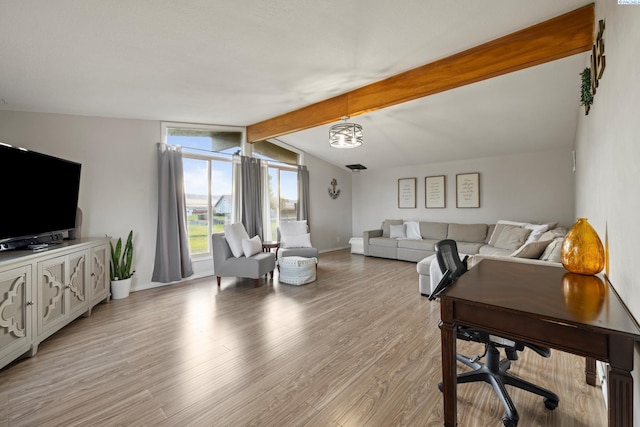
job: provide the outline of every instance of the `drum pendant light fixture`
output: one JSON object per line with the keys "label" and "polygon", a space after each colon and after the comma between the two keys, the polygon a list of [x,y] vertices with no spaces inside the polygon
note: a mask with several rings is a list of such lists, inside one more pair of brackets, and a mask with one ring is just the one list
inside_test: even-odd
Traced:
{"label": "drum pendant light fixture", "polygon": [[362,128],[360,125],[353,123],[348,123],[349,116],[343,116],[344,123],[335,124],[329,128],[329,138],[330,146],[334,148],[353,148],[361,146],[363,143],[363,135]]}

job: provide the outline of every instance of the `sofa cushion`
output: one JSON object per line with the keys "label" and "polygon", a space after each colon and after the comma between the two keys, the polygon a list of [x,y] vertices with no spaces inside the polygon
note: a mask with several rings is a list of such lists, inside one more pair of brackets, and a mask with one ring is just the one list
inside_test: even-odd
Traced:
{"label": "sofa cushion", "polygon": [[243,239],[250,239],[250,238],[243,224],[239,222],[237,223],[229,224],[224,227],[224,233],[227,241],[232,253],[236,258],[241,257],[244,255],[242,244]]}
{"label": "sofa cushion", "polygon": [[408,239],[398,241],[398,248],[405,248],[419,250],[428,251],[432,252],[435,251],[435,245],[439,240],[426,239],[416,240]]}
{"label": "sofa cushion", "polygon": [[442,240],[447,238],[447,233],[449,225],[448,223],[432,222],[424,221],[420,221],[419,224],[420,229],[420,233],[423,239],[427,239]]}
{"label": "sofa cushion", "polygon": [[435,254],[427,257],[426,257],[418,262],[416,266],[417,272],[422,275],[426,275],[429,276],[430,274],[430,270],[431,262],[437,259]]}
{"label": "sofa cushion", "polygon": [[458,243],[463,242],[483,243],[486,237],[488,226],[487,224],[463,224],[449,223],[448,229],[447,238],[454,240]]}
{"label": "sofa cushion", "polygon": [[501,256],[506,256],[504,257],[510,256],[513,252],[513,250],[507,249],[500,249],[490,245],[485,245],[480,248],[478,252],[480,255]]}
{"label": "sofa cushion", "polygon": [[504,226],[494,245],[497,248],[515,250],[522,246],[526,241],[532,230],[526,228],[514,225],[504,225]]}
{"label": "sofa cushion", "polygon": [[511,226],[525,227],[529,223],[523,222],[519,222],[507,220],[499,220],[496,224],[490,238],[488,242],[489,245],[494,246],[503,229],[508,225]]}
{"label": "sofa cushion", "polygon": [[370,246],[379,246],[386,247],[397,248],[398,244],[398,240],[396,239],[387,238],[383,237],[377,237],[373,238],[370,238],[369,241]]}
{"label": "sofa cushion", "polygon": [[502,223],[498,222],[495,226],[492,234],[488,242],[488,245],[495,246],[495,244],[502,231],[507,225],[507,224]]}
{"label": "sofa cushion", "polygon": [[404,222],[406,234],[406,238],[409,239],[421,240],[422,238],[419,223],[416,221],[406,221]]}
{"label": "sofa cushion", "polygon": [[403,220],[393,220],[387,219],[383,221],[382,226],[382,237],[386,237],[389,238],[390,236],[390,225],[395,224],[393,225],[403,224]]}
{"label": "sofa cushion", "polygon": [[406,228],[404,224],[392,224],[388,227],[390,228],[390,233],[389,237],[392,239],[403,239],[407,237],[406,234]]}
{"label": "sofa cushion", "polygon": [[459,253],[469,255],[474,255],[478,253],[481,247],[486,246],[484,242],[457,242],[458,249]]}
{"label": "sofa cushion", "polygon": [[533,259],[538,259],[552,240],[540,240],[537,241],[526,243],[510,255],[511,257]]}
{"label": "sofa cushion", "polygon": [[488,225],[487,234],[486,238],[485,239],[485,243],[487,243],[488,244],[494,232],[496,225],[497,224],[490,224],[492,225]]}

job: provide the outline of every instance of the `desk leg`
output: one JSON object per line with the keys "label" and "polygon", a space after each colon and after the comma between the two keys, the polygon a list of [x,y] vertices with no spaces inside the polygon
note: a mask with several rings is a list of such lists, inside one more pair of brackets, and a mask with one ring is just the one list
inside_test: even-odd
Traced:
{"label": "desk leg", "polygon": [[597,378],[596,359],[589,357],[585,357],[585,371],[586,383],[592,386],[596,386],[597,382]]}
{"label": "desk leg", "polygon": [[609,427],[618,426],[631,427],[633,424],[633,380],[630,372],[633,368],[634,341],[620,336],[611,335],[609,347],[616,350],[610,352],[610,368],[608,374],[608,389]]}
{"label": "desk leg", "polygon": [[456,327],[453,323],[453,303],[450,301],[441,301],[441,321],[439,325],[441,332],[442,373],[443,394],[444,408],[444,426],[449,427],[453,427],[457,425],[457,378],[456,355]]}

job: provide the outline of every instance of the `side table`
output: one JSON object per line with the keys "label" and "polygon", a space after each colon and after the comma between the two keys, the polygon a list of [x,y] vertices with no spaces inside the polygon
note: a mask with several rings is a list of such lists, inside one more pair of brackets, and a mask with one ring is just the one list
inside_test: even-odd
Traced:
{"label": "side table", "polygon": [[276,259],[277,261],[278,250],[280,247],[280,242],[276,241],[263,241],[262,244],[262,248],[263,252],[268,252],[275,248],[275,251]]}

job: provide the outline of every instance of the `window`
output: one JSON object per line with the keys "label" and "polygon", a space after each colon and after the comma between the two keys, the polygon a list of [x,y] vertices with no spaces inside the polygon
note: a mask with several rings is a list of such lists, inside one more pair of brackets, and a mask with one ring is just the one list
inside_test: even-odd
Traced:
{"label": "window", "polygon": [[297,165],[299,160],[299,154],[290,149],[273,143],[268,141],[263,141],[252,144],[253,156],[269,161],[269,182],[271,229],[272,238],[276,239],[277,227],[280,221],[296,220],[296,215],[298,200]]}
{"label": "window", "polygon": [[193,258],[210,254],[211,234],[223,231],[224,225],[231,222],[232,185],[232,155],[240,151],[245,132],[242,129],[201,125],[173,124],[163,124],[163,135],[167,144],[182,146],[187,223],[190,251]]}
{"label": "window", "polygon": [[275,241],[277,234],[276,230],[280,221],[296,220],[296,212],[298,200],[297,183],[297,169],[286,168],[282,167],[269,167],[269,178],[271,229],[272,235]]}
{"label": "window", "polygon": [[[223,232],[225,224],[232,223],[233,183],[233,154],[241,153],[245,130],[241,128],[173,123],[162,123],[162,130],[165,143],[182,147],[187,224],[191,257],[200,258],[211,255],[211,233]],[[252,144],[253,156],[268,161],[269,179],[271,235],[275,241],[276,235],[276,228],[280,221],[295,220],[298,200],[297,183],[297,164],[300,153],[281,145],[266,141]]]}

